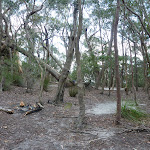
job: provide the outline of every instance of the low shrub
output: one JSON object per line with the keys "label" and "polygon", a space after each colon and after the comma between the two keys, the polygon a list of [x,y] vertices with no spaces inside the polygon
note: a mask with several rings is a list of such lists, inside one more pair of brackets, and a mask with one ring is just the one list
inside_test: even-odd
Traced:
{"label": "low shrub", "polygon": [[130,101],[128,102],[126,102],[122,104],[121,112],[121,116],[124,118],[134,121],[138,121],[143,118],[147,117],[147,114],[142,110],[138,107],[137,108],[136,104]]}
{"label": "low shrub", "polygon": [[78,92],[78,90],[76,86],[71,87],[69,89],[69,93],[70,97],[76,97],[76,96]]}
{"label": "low shrub", "polygon": [[13,76],[13,85],[15,85],[21,87],[24,85],[24,80],[21,74],[17,73],[14,73]]}

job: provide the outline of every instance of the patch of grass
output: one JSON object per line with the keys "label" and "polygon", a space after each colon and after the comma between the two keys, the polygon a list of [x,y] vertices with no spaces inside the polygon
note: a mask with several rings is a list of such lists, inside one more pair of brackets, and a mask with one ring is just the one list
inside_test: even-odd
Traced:
{"label": "patch of grass", "polygon": [[64,109],[70,109],[72,107],[72,103],[66,103],[64,107]]}
{"label": "patch of grass", "polygon": [[148,114],[147,114],[142,110],[138,107],[137,107],[135,103],[131,101],[129,101],[122,104],[121,112],[121,116],[124,118],[134,121],[139,121],[144,118],[148,117]]}

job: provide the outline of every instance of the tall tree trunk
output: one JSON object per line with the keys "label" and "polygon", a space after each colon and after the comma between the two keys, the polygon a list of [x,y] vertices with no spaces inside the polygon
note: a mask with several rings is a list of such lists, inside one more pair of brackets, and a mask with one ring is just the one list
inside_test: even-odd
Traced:
{"label": "tall tree trunk", "polygon": [[74,52],[75,43],[77,23],[77,16],[78,10],[77,12],[78,8],[77,10],[75,5],[74,9],[73,18],[73,32],[71,32],[71,34],[69,42],[69,46],[67,54],[66,61],[64,65],[64,68],[62,70],[58,85],[58,87],[54,101],[56,104],[64,102],[63,101],[64,94],[65,88],[65,83],[68,76],[72,61]]}
{"label": "tall tree trunk", "polygon": [[117,0],[117,5],[115,17],[114,28],[114,42],[115,56],[115,60],[116,76],[116,80],[117,96],[117,108],[116,121],[116,125],[120,124],[121,114],[121,101],[120,86],[120,80],[119,69],[118,54],[117,39],[117,31],[119,18],[120,4],[120,0]]}
{"label": "tall tree trunk", "polygon": [[[1,54],[2,40],[2,0],[0,0],[0,52]],[[0,74],[1,78],[0,79],[0,92],[2,92],[3,88],[3,77],[1,73]],[[2,63],[0,60],[0,70],[1,68]],[[0,59],[1,61],[1,57],[0,55]],[[1,69],[0,71],[2,72]]]}
{"label": "tall tree trunk", "polygon": [[123,31],[124,27],[122,30],[122,46],[123,60],[121,72],[121,86],[123,89],[124,83],[124,40]]}
{"label": "tall tree trunk", "polygon": [[0,52],[1,50],[2,38],[2,0],[0,0]]}
{"label": "tall tree trunk", "polygon": [[125,90],[127,96],[128,94],[128,80],[127,67],[127,60],[126,49],[125,51],[125,79],[126,83]]}
{"label": "tall tree trunk", "polygon": [[82,16],[81,0],[78,0],[78,6],[77,4],[79,11],[79,22],[77,35],[76,39],[75,48],[76,61],[77,65],[77,80],[78,94],[79,108],[80,106],[79,111],[80,109],[79,116],[77,122],[77,126],[78,128],[82,128],[84,123],[85,117],[85,106],[83,98],[84,94],[84,86],[82,78],[81,63],[81,59],[80,61],[81,55],[81,54],[79,50],[79,42],[82,31],[82,20],[83,14]]}
{"label": "tall tree trunk", "polygon": [[135,79],[136,91],[138,91],[138,74],[137,63],[137,59],[136,52],[137,54],[136,49],[136,43],[134,41],[134,45],[135,59]]}
{"label": "tall tree trunk", "polygon": [[134,95],[134,100],[136,105],[139,105],[137,104],[136,95],[136,89],[134,85],[134,76],[133,69],[132,58],[132,54],[131,50],[130,41],[128,39],[129,44],[130,54],[130,60],[131,68],[132,82],[132,87]]}
{"label": "tall tree trunk", "polygon": [[145,59],[143,60],[147,60],[144,62],[146,63],[145,66],[146,66],[145,71],[145,80],[146,78],[145,82],[146,80],[145,84],[145,88],[148,94],[149,99],[150,99],[150,95],[149,91],[150,85],[150,77],[148,75],[148,71],[150,68],[150,62],[149,55],[147,51],[147,47],[144,41],[144,35],[142,31],[142,34],[140,38],[141,42],[141,46],[143,51],[143,55],[146,57],[144,57]]}

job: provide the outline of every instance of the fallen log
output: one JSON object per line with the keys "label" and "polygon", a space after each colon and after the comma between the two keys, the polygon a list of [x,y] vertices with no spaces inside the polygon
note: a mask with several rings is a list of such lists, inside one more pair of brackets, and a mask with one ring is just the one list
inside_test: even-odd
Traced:
{"label": "fallen log", "polygon": [[0,111],[3,111],[9,114],[13,114],[15,112],[11,109],[0,106]]}
{"label": "fallen log", "polygon": [[32,109],[26,112],[24,115],[25,116],[35,112],[41,111],[43,109],[41,107],[37,107],[34,109]]}
{"label": "fallen log", "polygon": [[36,107],[33,107],[29,110],[25,112],[24,116],[28,115],[32,113],[40,111],[44,108],[40,103],[35,103],[37,104]]}

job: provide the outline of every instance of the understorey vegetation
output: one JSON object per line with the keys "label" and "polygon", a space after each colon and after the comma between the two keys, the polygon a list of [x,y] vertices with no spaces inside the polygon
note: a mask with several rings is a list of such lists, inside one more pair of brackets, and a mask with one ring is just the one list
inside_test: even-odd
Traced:
{"label": "understorey vegetation", "polygon": [[133,94],[133,100],[136,106],[139,105],[137,97],[137,91],[141,88],[146,95],[150,100],[150,40],[150,0],[101,0],[29,0],[0,0],[0,92],[11,90],[12,85],[18,86],[26,88],[26,92],[32,94],[34,87],[39,86],[38,102],[42,103],[43,99],[43,91],[50,92],[50,86],[57,83],[57,90],[51,101],[52,104],[59,105],[64,104],[64,94],[67,87],[69,88],[69,96],[78,98],[79,108],[79,115],[75,122],[77,128],[82,129],[85,121],[85,103],[84,99],[85,93],[85,89],[93,88],[100,91],[100,94],[104,95],[107,88],[110,96],[113,90],[116,90],[117,111],[115,123],[119,125],[121,120],[121,116],[129,118],[133,120],[139,119],[144,113],[138,109],[130,108],[128,103],[121,105],[121,89],[125,91],[126,96]]}

